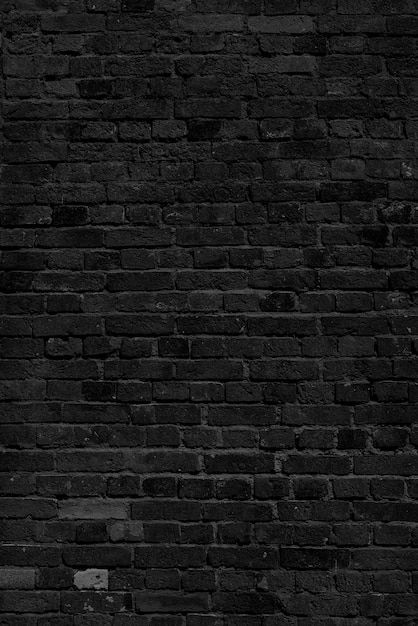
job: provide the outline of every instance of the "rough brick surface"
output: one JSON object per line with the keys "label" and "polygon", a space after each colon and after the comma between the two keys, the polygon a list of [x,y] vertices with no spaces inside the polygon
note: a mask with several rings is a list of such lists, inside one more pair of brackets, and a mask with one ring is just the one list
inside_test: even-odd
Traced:
{"label": "rough brick surface", "polygon": [[0,625],[13,626],[410,626],[418,622],[418,430],[416,424],[418,397],[418,165],[418,5],[416,0],[1,0],[3,61],[2,112],[0,327],[0,488],[1,494]]}

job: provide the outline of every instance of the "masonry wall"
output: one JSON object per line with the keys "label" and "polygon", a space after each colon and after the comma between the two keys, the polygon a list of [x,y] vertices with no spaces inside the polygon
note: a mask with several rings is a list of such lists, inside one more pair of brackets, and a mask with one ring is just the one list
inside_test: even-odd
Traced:
{"label": "masonry wall", "polygon": [[418,311],[418,179],[416,138],[418,134],[418,3],[411,0],[2,0],[3,39],[1,211],[0,340],[1,490],[0,625],[15,626],[413,626],[418,618],[417,496]]}

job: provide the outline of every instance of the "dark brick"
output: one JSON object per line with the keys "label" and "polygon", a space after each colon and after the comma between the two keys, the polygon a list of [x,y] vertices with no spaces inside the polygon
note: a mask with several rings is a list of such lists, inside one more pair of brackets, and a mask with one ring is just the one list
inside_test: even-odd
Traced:
{"label": "dark brick", "polygon": [[409,626],[417,615],[416,532],[418,481],[416,407],[418,403],[417,226],[416,120],[418,11],[414,0],[68,0],[3,0],[2,165],[0,176],[0,426],[1,562],[1,625],[24,626],[313,626],[352,623]]}

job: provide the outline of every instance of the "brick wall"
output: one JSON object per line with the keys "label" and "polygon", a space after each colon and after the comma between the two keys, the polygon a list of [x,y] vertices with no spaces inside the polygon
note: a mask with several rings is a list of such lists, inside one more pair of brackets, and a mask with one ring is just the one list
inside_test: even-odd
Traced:
{"label": "brick wall", "polygon": [[418,278],[417,59],[418,5],[416,0],[3,0],[3,102],[1,192],[0,352],[2,543],[0,550],[1,626],[412,626],[418,618],[418,531],[417,430],[413,430],[418,400]]}

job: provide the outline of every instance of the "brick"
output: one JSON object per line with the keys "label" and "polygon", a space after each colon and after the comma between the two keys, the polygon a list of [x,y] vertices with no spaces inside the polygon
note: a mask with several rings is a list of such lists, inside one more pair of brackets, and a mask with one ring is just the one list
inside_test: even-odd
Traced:
{"label": "brick", "polygon": [[74,574],[74,585],[79,589],[96,589],[94,590],[108,589],[108,570],[90,569],[86,570],[78,571]]}
{"label": "brick", "polygon": [[199,32],[203,32],[207,31],[212,32],[239,31],[243,30],[243,18],[239,16],[225,14],[223,15],[194,15],[181,17],[179,26],[183,31]]}
{"label": "brick", "polygon": [[113,546],[96,548],[97,547],[77,547],[69,547],[64,549],[63,556],[64,563],[72,567],[80,568],[84,567],[90,569],[113,567],[130,566],[131,558],[130,550],[122,547]]}
{"label": "brick", "polygon": [[24,592],[20,591],[13,591],[7,590],[2,593],[2,612],[12,612],[17,608],[20,613],[41,613],[55,612],[59,610],[59,594],[55,592],[50,592],[40,591],[36,592],[28,591]]}
{"label": "brick", "polygon": [[343,565],[348,563],[349,551],[330,548],[283,548],[280,550],[281,558],[281,563],[284,568],[295,569],[320,569],[328,569],[333,566],[345,567]]}
{"label": "brick", "polygon": [[132,606],[131,597],[127,594],[116,593],[112,592],[103,593],[97,592],[90,592],[86,591],[81,594],[76,592],[69,591],[61,593],[61,605],[63,613],[73,614],[77,615],[84,611],[101,612],[110,612],[114,613],[129,610]]}
{"label": "brick", "polygon": [[278,17],[249,17],[249,29],[256,32],[271,33],[278,33],[301,34],[313,31],[313,23],[312,18],[305,16],[282,16]]}
{"label": "brick", "polygon": [[100,15],[96,16],[95,15],[87,16],[78,13],[70,14],[64,15],[47,15],[41,18],[41,28],[47,32],[91,32],[104,29],[104,17]]}
{"label": "brick", "polygon": [[0,587],[3,589],[34,589],[35,585],[35,570],[26,568],[2,568],[0,571]]}
{"label": "brick", "polygon": [[418,367],[417,265],[414,254],[418,244],[416,148],[417,44],[418,9],[412,0],[74,0],[5,0],[1,187],[0,192],[0,396],[1,550],[2,623],[12,626],[221,626],[313,626],[349,623],[409,624],[416,614],[416,510]]}
{"label": "brick", "polygon": [[138,613],[153,613],[157,611],[161,613],[168,613],[184,611],[200,611],[208,609],[208,595],[203,593],[178,594],[172,593],[159,593],[146,591],[148,592],[139,592],[135,594],[135,602]]}
{"label": "brick", "polygon": [[128,515],[128,506],[124,503],[118,503],[89,500],[76,499],[74,500],[67,500],[59,506],[59,517],[63,519],[126,519]]}

